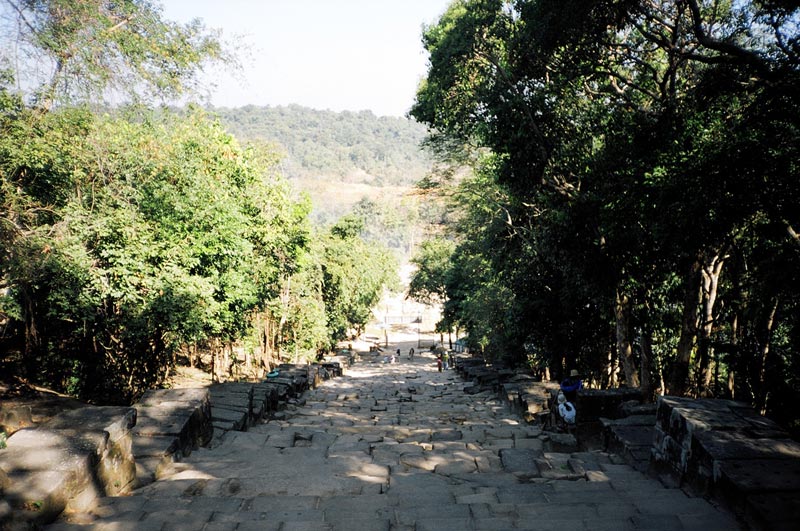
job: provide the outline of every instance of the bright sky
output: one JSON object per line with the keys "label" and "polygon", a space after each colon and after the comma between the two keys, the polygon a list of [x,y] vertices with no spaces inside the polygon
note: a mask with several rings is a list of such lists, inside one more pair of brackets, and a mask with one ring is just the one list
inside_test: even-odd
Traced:
{"label": "bright sky", "polygon": [[418,83],[426,73],[428,57],[421,44],[422,25],[435,23],[451,0],[163,0],[165,18],[183,22],[200,17],[207,27],[221,29],[223,40],[234,41],[244,68],[239,80],[228,74],[212,74],[212,82],[218,87],[211,95],[211,103],[217,106],[235,107],[249,104],[277,106],[294,103],[315,109],[339,111],[370,110],[378,116],[404,116],[411,107]]}

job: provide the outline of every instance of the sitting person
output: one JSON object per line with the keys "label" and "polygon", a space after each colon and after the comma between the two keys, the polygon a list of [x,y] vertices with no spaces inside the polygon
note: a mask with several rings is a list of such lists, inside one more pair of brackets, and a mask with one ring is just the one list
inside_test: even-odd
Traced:
{"label": "sitting person", "polygon": [[573,369],[569,374],[571,375],[563,380],[560,385],[560,389],[569,401],[574,402],[577,396],[577,391],[582,388],[582,383],[577,370]]}
{"label": "sitting person", "polygon": [[558,411],[560,419],[568,426],[574,426],[576,422],[576,410],[574,406],[561,391],[559,393],[557,398],[558,404]]}

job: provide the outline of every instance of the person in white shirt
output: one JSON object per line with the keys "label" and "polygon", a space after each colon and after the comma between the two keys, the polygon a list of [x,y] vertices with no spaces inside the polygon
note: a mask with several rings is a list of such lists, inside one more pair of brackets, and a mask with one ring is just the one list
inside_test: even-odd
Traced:
{"label": "person in white shirt", "polygon": [[567,400],[566,396],[560,391],[557,398],[558,404],[558,411],[559,415],[564,422],[568,425],[574,425],[576,417],[576,410],[573,404]]}

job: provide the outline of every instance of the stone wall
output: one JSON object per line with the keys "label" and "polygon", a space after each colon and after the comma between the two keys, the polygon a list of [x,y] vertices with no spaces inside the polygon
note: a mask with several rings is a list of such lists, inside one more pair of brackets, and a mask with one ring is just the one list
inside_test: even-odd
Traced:
{"label": "stone wall", "polygon": [[717,399],[691,399],[666,396],[659,398],[651,461],[655,471],[667,475],[674,481],[703,495],[714,496],[739,513],[755,529],[795,529],[800,517],[800,444],[790,439],[787,432],[743,403]]}
{"label": "stone wall", "polygon": [[173,464],[231,430],[246,431],[250,426],[273,417],[289,402],[326,379],[343,374],[352,361],[352,356],[340,356],[328,360],[325,364],[279,366],[280,376],[261,382],[230,382],[205,388],[159,389],[147,391],[133,407],[125,408],[88,406],[73,400],[37,400],[36,407],[19,400],[0,405],[0,420],[5,431],[10,434],[6,448],[0,451],[0,529],[33,528],[51,522],[64,511],[84,511],[101,497],[122,494],[152,482],[169,473]]}

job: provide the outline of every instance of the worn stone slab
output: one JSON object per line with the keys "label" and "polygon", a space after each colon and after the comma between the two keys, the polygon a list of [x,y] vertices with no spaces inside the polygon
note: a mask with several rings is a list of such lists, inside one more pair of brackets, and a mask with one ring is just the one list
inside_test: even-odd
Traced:
{"label": "worn stone slab", "polygon": [[549,433],[546,440],[544,442],[545,451],[552,452],[570,453],[578,451],[579,449],[578,443],[574,435],[569,433]]}
{"label": "worn stone slab", "polygon": [[472,473],[477,471],[477,465],[474,459],[461,459],[463,460],[451,461],[436,465],[434,472],[438,474],[447,475],[465,474]]}
{"label": "worn stone slab", "polygon": [[184,452],[206,445],[211,441],[213,434],[213,427],[211,419],[211,406],[209,398],[209,392],[207,388],[191,389],[178,388],[174,389],[156,389],[145,392],[141,399],[135,404],[140,418],[138,425],[141,429],[151,424],[159,424],[161,419],[185,418],[185,427],[180,429],[182,443]]}
{"label": "worn stone slab", "polygon": [[645,447],[649,450],[652,445],[654,428],[650,426],[632,425],[618,425],[609,427],[607,438],[607,451],[613,451],[620,452],[629,447]]}
{"label": "worn stone slab", "polygon": [[521,449],[505,448],[500,451],[500,457],[504,470],[513,473],[522,473],[534,476],[539,476],[539,470],[536,464],[535,460],[541,456],[542,452],[530,449]]}
{"label": "worn stone slab", "polygon": [[128,491],[135,484],[136,474],[132,444],[133,437],[132,430],[137,423],[137,412],[135,408],[90,406],[83,408],[66,411],[40,425],[43,429],[56,430],[72,444],[81,444],[95,455],[96,465],[93,472],[104,494],[115,495]]}
{"label": "worn stone slab", "polygon": [[2,494],[7,503],[3,519],[10,520],[28,521],[35,525],[50,522],[63,511],[82,511],[93,505],[98,498],[106,494],[117,494],[128,491],[134,485],[136,474],[133,454],[131,428],[136,424],[136,409],[128,408],[87,406],[79,409],[66,410],[61,414],[41,423],[38,429],[23,429],[15,432],[7,439],[7,448],[0,452],[0,469],[4,470],[3,477]]}
{"label": "worn stone slab", "polygon": [[207,388],[172,388],[170,389],[152,389],[145,392],[136,405],[143,407],[159,407],[163,408],[174,407],[186,407],[186,404],[198,405],[208,403],[209,396],[209,392]]}
{"label": "worn stone slab", "polygon": [[243,410],[234,410],[223,408],[213,408],[211,414],[213,423],[227,430],[243,430],[247,427],[249,415],[247,411]]}
{"label": "worn stone slab", "polygon": [[800,460],[788,459],[763,459],[749,460],[733,459],[719,462],[716,471],[719,487],[724,490],[732,489],[743,494],[795,491],[800,491]]}
{"label": "worn stone slab", "polygon": [[800,443],[787,439],[775,439],[753,438],[737,432],[718,431],[695,433],[692,449],[695,454],[701,453],[711,460],[746,459],[800,459]]}
{"label": "worn stone slab", "polygon": [[[2,495],[12,508],[11,521],[30,522],[32,526],[51,522],[62,512],[70,507],[72,500],[82,501],[81,494],[88,490],[91,499],[97,500],[103,494],[95,485],[93,449],[82,444],[73,445],[57,430],[34,429],[28,428],[15,432],[7,441],[7,448],[0,452],[0,468],[5,471],[10,481]],[[73,507],[78,511],[86,507]]]}
{"label": "worn stone slab", "polygon": [[442,429],[440,430],[434,430],[431,434],[431,441],[460,441],[463,437],[461,430],[455,429]]}

